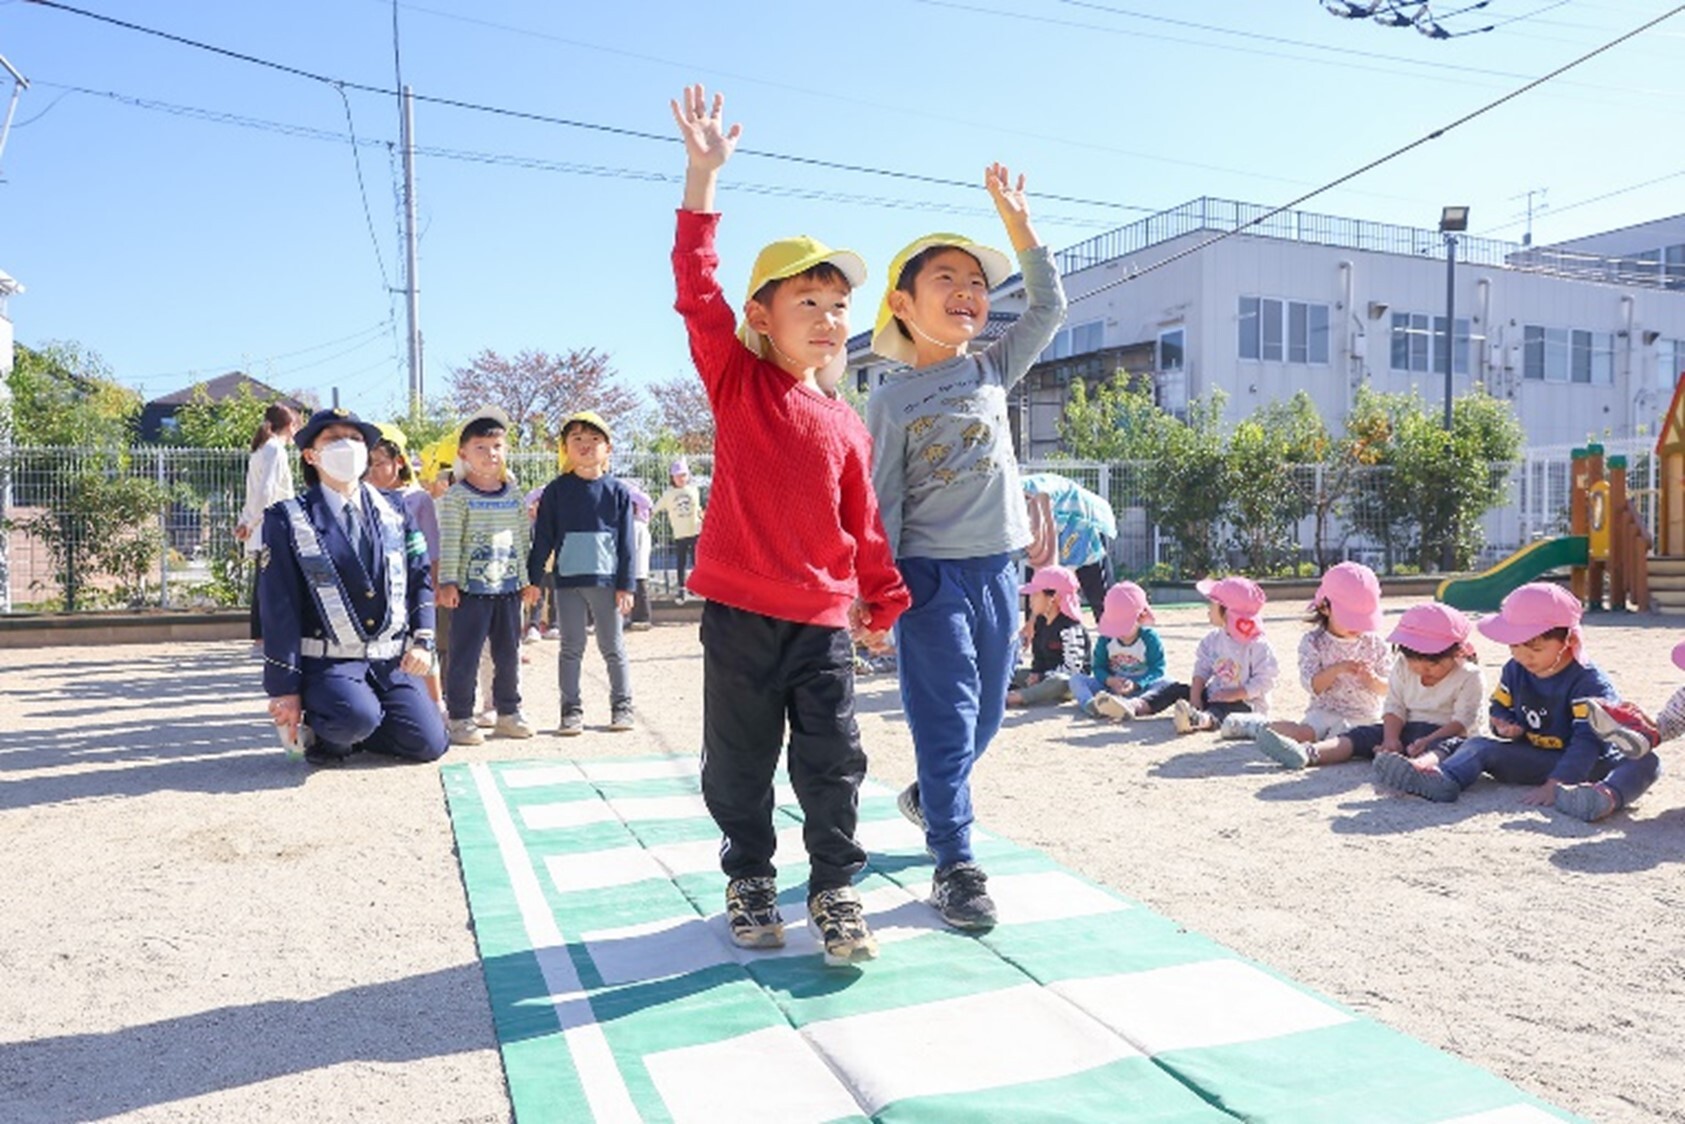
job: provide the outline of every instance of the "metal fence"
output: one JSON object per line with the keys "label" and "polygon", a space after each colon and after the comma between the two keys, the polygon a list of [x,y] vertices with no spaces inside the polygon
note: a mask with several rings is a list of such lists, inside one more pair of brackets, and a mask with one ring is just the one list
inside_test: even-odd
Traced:
{"label": "metal fence", "polygon": [[[0,612],[245,606],[250,596],[253,569],[232,532],[243,504],[247,452],[138,446],[127,450],[0,448],[0,513],[5,551],[0,551]],[[1304,570],[1350,558],[1386,573],[1410,570],[1414,561],[1395,530],[1377,518],[1388,469],[1362,469],[1335,489],[1326,466],[1281,466],[1298,493],[1327,499],[1321,517],[1309,515],[1276,528],[1281,571]],[[1052,471],[1074,479],[1111,502],[1119,525],[1113,560],[1122,573],[1185,578],[1174,538],[1147,517],[1163,474],[1147,463],[1026,462],[1025,471]],[[1506,500],[1485,516],[1479,565],[1489,565],[1535,539],[1566,533],[1570,483],[1569,450],[1533,451],[1517,464],[1492,466],[1504,483]],[[615,453],[613,470],[657,499],[669,484],[667,455]],[[658,596],[675,594],[679,587],[670,524],[660,516],[652,522],[651,590]],[[1646,448],[1629,449],[1629,487],[1644,522],[1654,532],[1656,463]],[[553,452],[515,452],[510,462],[523,488],[539,487],[557,472]],[[1245,566],[1242,542],[1250,529],[1220,524],[1212,529],[1230,567]],[[713,457],[698,454],[687,459],[706,502]]]}

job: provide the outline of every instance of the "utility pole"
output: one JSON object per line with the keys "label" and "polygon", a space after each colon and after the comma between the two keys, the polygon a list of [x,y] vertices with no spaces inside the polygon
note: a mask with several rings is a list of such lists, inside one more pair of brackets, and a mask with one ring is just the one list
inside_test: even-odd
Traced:
{"label": "utility pole", "polygon": [[5,146],[22,91],[30,86],[28,81],[4,56],[0,54],[0,65],[13,79],[14,85],[10,100],[5,114],[4,123],[0,125],[0,156],[3,156]]}
{"label": "utility pole", "polygon": [[401,144],[403,152],[404,194],[405,287],[408,322],[408,342],[410,413],[412,420],[422,415],[424,396],[424,368],[418,304],[416,223],[417,210],[414,171],[413,118],[413,98],[411,88],[405,84],[401,91]]}
{"label": "utility pole", "polygon": [[[1522,242],[1523,247],[1532,246],[1532,232],[1534,215],[1536,210],[1541,211],[1549,207],[1546,197],[1548,193],[1548,188],[1529,189],[1523,193],[1510,197],[1510,201],[1525,200],[1525,210],[1524,214],[1526,224]],[[1539,203],[1535,208],[1534,199],[1536,194],[1539,198]]]}

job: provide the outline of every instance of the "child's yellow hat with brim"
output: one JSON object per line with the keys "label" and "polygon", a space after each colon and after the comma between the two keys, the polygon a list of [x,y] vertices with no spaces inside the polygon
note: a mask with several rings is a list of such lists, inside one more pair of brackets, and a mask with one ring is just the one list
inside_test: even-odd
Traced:
{"label": "child's yellow hat with brim", "polygon": [[[844,249],[832,249],[812,237],[803,235],[779,240],[769,244],[760,251],[753,266],[745,304],[769,282],[797,276],[823,263],[829,263],[838,269],[848,281],[852,289],[859,289],[866,280],[867,272],[864,260],[855,252]],[[765,339],[745,322],[740,326],[739,337],[746,346],[759,357],[766,358]]]}
{"label": "child's yellow hat with brim", "polygon": [[896,290],[903,271],[911,259],[926,250],[936,247],[952,247],[968,253],[979,262],[990,290],[1000,287],[1016,271],[1010,258],[998,250],[975,242],[961,235],[949,233],[934,233],[915,240],[902,249],[891,262],[884,296],[880,304],[871,343],[872,351],[887,359],[909,365],[913,364],[916,354],[913,344],[895,325],[889,301],[890,294]]}
{"label": "child's yellow hat with brim", "polygon": [[564,474],[572,472],[572,464],[567,452],[566,438],[570,429],[576,425],[581,425],[597,430],[611,447],[613,443],[612,434],[609,424],[598,414],[589,410],[581,410],[570,414],[563,422],[559,431],[557,459],[559,473]]}

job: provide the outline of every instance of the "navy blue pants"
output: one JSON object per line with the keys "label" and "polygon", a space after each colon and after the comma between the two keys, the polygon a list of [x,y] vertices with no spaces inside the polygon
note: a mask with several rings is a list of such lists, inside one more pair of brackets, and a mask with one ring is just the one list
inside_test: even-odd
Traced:
{"label": "navy blue pants", "polygon": [[[1474,783],[1484,771],[1501,783],[1535,786],[1546,782],[1562,759],[1562,751],[1536,748],[1526,741],[1472,736],[1459,749],[1441,764],[1440,769],[1465,789]],[[1659,776],[1660,764],[1654,752],[1637,759],[1627,759],[1606,743],[1587,780],[1605,783],[1616,796],[1620,807],[1627,806],[1651,786]]]}
{"label": "navy blue pants", "polygon": [[1001,726],[1005,712],[1005,699],[1018,652],[1018,585],[1010,555],[1001,554],[969,559],[902,558],[897,561],[913,603],[895,625],[901,700],[914,742],[921,808],[926,822],[926,840],[939,868],[973,859],[969,835],[973,817],[969,780],[973,768]]}
{"label": "navy blue pants", "polygon": [[399,670],[399,660],[365,661],[304,658],[302,664],[301,699],[305,722],[319,739],[319,751],[344,756],[362,750],[417,761],[431,761],[446,753],[449,738],[435,703],[429,698],[423,681]]}
{"label": "navy blue pants", "polygon": [[515,714],[520,710],[519,673],[519,653],[524,616],[519,593],[492,595],[463,594],[451,613],[444,687],[448,714],[452,720],[472,718],[481,653],[489,638],[494,668],[492,700],[499,715]]}

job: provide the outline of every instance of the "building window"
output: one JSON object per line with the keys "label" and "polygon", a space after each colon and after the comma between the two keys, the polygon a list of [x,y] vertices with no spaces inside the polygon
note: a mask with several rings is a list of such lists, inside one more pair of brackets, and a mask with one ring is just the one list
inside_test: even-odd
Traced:
{"label": "building window", "polygon": [[1685,289],[1685,243],[1667,247],[1664,253],[1665,284],[1667,288],[1677,290]]}
{"label": "building window", "polygon": [[1162,371],[1183,369],[1185,358],[1185,329],[1178,328],[1161,332],[1159,336],[1157,369]]}
{"label": "building window", "polygon": [[[1409,313],[1393,313],[1390,366],[1393,370],[1426,373],[1442,373],[1445,369],[1446,317]],[[1484,338],[1471,335],[1471,320],[1458,317],[1453,358],[1453,373],[1464,375],[1469,374],[1472,340]]]}
{"label": "building window", "polygon": [[1572,365],[1572,332],[1568,329],[1557,329],[1527,324],[1524,328],[1524,351],[1523,378],[1553,382],[1569,382]]}
{"label": "building window", "polygon": [[1039,361],[1044,362],[1100,351],[1104,345],[1104,321],[1096,320],[1081,324],[1069,326],[1059,331],[1042,354]]}
{"label": "building window", "polygon": [[1596,333],[1577,329],[1570,332],[1570,381],[1584,384],[1611,385],[1613,381],[1614,337],[1612,333]]}
{"label": "building window", "polygon": [[1328,305],[1323,304],[1244,296],[1239,299],[1238,332],[1238,355],[1242,359],[1311,364],[1328,363],[1330,310]]}

